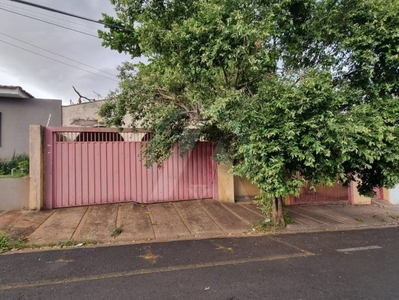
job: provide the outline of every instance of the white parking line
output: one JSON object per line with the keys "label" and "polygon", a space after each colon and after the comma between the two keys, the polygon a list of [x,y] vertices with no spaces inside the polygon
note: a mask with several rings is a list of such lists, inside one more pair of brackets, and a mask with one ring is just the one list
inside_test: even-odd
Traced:
{"label": "white parking line", "polygon": [[381,249],[382,247],[375,245],[373,246],[358,247],[354,248],[338,249],[335,251],[342,252],[347,252],[362,251],[366,250]]}

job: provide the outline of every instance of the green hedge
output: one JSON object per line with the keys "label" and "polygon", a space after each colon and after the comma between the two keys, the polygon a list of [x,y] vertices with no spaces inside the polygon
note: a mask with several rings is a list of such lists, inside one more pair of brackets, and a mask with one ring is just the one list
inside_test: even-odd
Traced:
{"label": "green hedge", "polygon": [[7,176],[7,175],[11,175],[13,168],[14,170],[14,174],[18,174],[22,176],[28,174],[29,172],[29,156],[25,154],[15,154],[11,157],[13,158],[5,159],[0,159],[0,175]]}

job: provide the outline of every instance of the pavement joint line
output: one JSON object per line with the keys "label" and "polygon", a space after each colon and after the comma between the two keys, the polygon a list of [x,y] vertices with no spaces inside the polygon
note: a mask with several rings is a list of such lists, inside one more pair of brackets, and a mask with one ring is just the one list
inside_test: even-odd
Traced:
{"label": "pavement joint line", "polygon": [[250,222],[233,211],[229,208],[223,203],[221,203],[222,208],[223,207],[231,213],[237,217],[243,222],[248,225],[251,226]]}
{"label": "pavement joint line", "polygon": [[75,234],[78,235],[80,233],[84,223],[87,218],[88,210],[89,210],[89,206],[88,206],[82,216],[74,230],[70,238],[71,241],[75,235],[76,238]]}
{"label": "pavement joint line", "polygon": [[186,228],[190,234],[190,235],[194,235],[193,232],[191,232],[190,228],[189,228],[187,220],[185,220],[185,219],[178,210],[175,205],[176,204],[172,202],[172,204],[171,202],[172,206],[182,221]]}
{"label": "pavement joint line", "polygon": [[254,258],[241,259],[221,261],[198,264],[181,265],[166,267],[142,269],[122,272],[110,273],[80,277],[74,277],[63,279],[47,280],[32,282],[1,285],[0,286],[0,291],[12,290],[58,285],[101,280],[137,276],[173,272],[180,271],[202,269],[222,266],[239,265],[257,262],[263,262],[306,257],[313,256],[316,254],[310,253],[294,253],[296,254],[279,255]]}
{"label": "pavement joint line", "polygon": [[155,222],[154,221],[150,210],[149,210],[147,205],[144,206],[144,207],[146,211],[146,215],[149,217],[151,225],[152,232],[153,232],[154,239],[158,239],[158,237],[156,235],[154,227]]}
{"label": "pavement joint line", "polygon": [[25,216],[24,211],[21,211],[18,216],[11,221],[7,226],[8,231],[9,230],[17,224],[17,222],[18,222]]}
{"label": "pavement joint line", "polygon": [[312,208],[312,210],[310,211],[302,207],[298,207],[298,209],[303,210],[301,211],[311,212],[315,213],[332,220],[337,222],[345,224],[345,222],[351,221],[351,219],[345,217],[337,216],[332,216],[332,214],[336,214],[335,212],[329,211],[329,213],[327,213],[317,208]]}
{"label": "pavement joint line", "polygon": [[311,220],[316,221],[314,222],[319,223],[330,226],[332,225],[329,223],[324,222],[316,219],[312,217],[308,216],[294,210],[289,210],[288,208],[288,211],[290,211],[302,216],[303,217],[304,217]]}
{"label": "pavement joint line", "polygon": [[[330,209],[326,208],[328,211],[327,213],[325,210],[318,208],[313,208],[313,209],[316,213],[339,222],[353,221],[352,220],[352,219],[341,214],[339,214],[335,212]],[[302,207],[301,209],[303,209]]]}
{"label": "pavement joint line", "polygon": [[238,205],[245,208],[246,209],[251,212],[253,212],[253,213],[262,217],[265,217],[262,213],[254,211],[248,208],[247,205],[243,204],[238,204],[237,202],[237,206]]}
{"label": "pavement joint line", "polygon": [[336,249],[336,251],[341,252],[353,252],[358,251],[373,250],[380,249],[383,247],[376,245],[374,245],[372,246],[356,247],[352,248],[340,249]]}
{"label": "pavement joint line", "polygon": [[315,253],[309,251],[301,248],[290,243],[283,241],[279,240],[281,239],[270,237],[271,236],[267,237],[271,240],[284,245],[292,248],[302,252],[303,253],[310,256],[313,255],[315,255]]}
{"label": "pavement joint line", "polygon": [[210,218],[223,233],[229,233],[225,231],[216,220],[207,210],[201,203],[203,201],[199,201],[198,203],[199,205],[202,209]]}
{"label": "pavement joint line", "polygon": [[[36,227],[36,228],[29,236],[33,234],[35,232],[41,227],[42,227],[44,223],[50,219],[56,212],[56,210],[53,210],[49,215],[44,221],[40,223],[40,225]],[[15,224],[13,225],[12,226],[11,228],[10,226],[10,230],[13,226],[14,227]]]}

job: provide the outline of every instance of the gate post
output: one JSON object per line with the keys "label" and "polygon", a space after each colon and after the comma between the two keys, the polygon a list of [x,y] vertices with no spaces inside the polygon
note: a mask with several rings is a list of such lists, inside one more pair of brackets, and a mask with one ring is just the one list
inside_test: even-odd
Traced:
{"label": "gate post", "polygon": [[234,176],[228,171],[232,168],[232,164],[227,165],[219,164],[217,166],[217,174],[218,196],[218,200],[221,202],[228,202],[233,203],[235,202],[234,185]]}
{"label": "gate post", "polygon": [[44,128],[39,125],[30,125],[29,132],[29,173],[30,177],[29,200],[29,209],[34,210],[40,210],[44,205]]}

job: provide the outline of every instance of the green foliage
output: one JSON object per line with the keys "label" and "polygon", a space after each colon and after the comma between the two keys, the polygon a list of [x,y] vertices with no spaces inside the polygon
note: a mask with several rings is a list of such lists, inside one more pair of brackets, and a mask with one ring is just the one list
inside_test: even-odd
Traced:
{"label": "green foliage", "polygon": [[285,224],[287,225],[293,223],[293,220],[288,211],[285,211],[283,212]]}
{"label": "green foliage", "polygon": [[11,175],[13,171],[17,173],[21,176],[25,175],[29,173],[29,156],[25,154],[15,154],[9,159],[0,159],[0,175]]}
{"label": "green foliage", "polygon": [[4,233],[0,231],[0,253],[10,251],[8,250],[17,249],[23,249],[28,247],[28,246],[25,239],[21,238],[15,241],[13,241]]}
{"label": "green foliage", "polygon": [[115,227],[113,231],[111,233],[111,237],[114,237],[115,238],[123,232],[121,231],[123,231],[121,227]]}
{"label": "green foliage", "polygon": [[24,175],[28,175],[29,173],[29,160],[23,160],[18,163],[18,169],[20,173]]}
{"label": "green foliage", "polygon": [[[120,88],[112,93],[100,112],[108,125],[141,127],[154,132],[153,138],[144,146],[143,153],[148,165],[161,162],[170,156],[172,145],[182,142],[184,151],[202,137],[214,142],[217,146],[216,160],[234,162],[233,174],[247,178],[261,189],[266,214],[272,200],[291,194],[297,195],[305,181],[330,185],[338,181],[346,184],[357,180],[359,192],[364,195],[372,195],[374,187],[391,187],[399,182],[399,100],[399,17],[399,7],[396,0],[256,0],[140,1],[112,0],[118,17],[103,16],[105,23],[119,26],[127,30],[114,27],[100,33],[104,46],[129,54],[134,58],[145,56],[149,59],[147,64],[124,63],[120,68]],[[132,124],[122,124],[125,114],[132,116]]]}
{"label": "green foliage", "polygon": [[266,218],[270,220],[271,219],[272,209],[272,201],[270,197],[266,194],[264,193],[262,193],[254,197],[256,198],[254,199],[261,211],[263,215],[265,215]]}
{"label": "green foliage", "polygon": [[0,253],[3,252],[8,251],[10,247],[10,241],[9,237],[2,232],[0,230]]}

